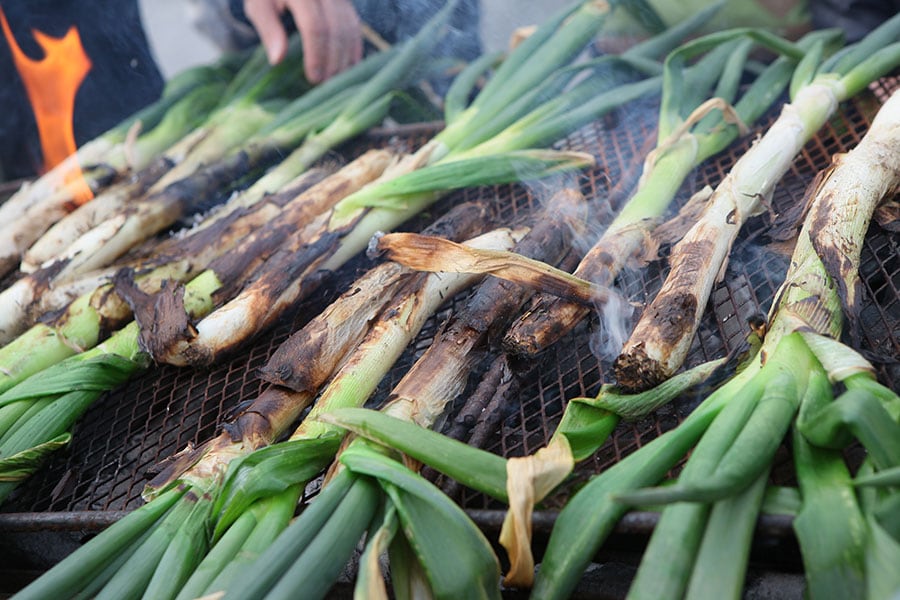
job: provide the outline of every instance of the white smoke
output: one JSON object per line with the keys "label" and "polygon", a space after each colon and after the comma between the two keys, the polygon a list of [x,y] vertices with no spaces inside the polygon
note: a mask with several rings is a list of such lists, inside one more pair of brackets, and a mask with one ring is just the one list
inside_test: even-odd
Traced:
{"label": "white smoke", "polygon": [[629,336],[634,308],[620,292],[617,288],[611,287],[607,302],[595,305],[599,318],[599,325],[597,331],[590,336],[590,348],[593,354],[601,361],[611,361],[618,355]]}

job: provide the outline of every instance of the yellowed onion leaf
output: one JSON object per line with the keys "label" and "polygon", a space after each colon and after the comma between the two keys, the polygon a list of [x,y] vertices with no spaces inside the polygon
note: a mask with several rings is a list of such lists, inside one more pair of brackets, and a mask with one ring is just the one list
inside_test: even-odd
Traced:
{"label": "yellowed onion leaf", "polygon": [[799,331],[801,335],[816,357],[823,366],[832,382],[842,381],[852,375],[865,372],[874,373],[874,367],[859,353],[838,341],[826,336],[809,331]]}
{"label": "yellowed onion leaf", "polygon": [[389,259],[416,270],[431,272],[446,272],[480,274],[488,274],[569,300],[589,305],[606,301],[610,293],[608,289],[596,285],[542,262],[509,251],[478,249],[441,238],[409,233],[390,233],[377,239],[377,250],[386,254]]}
{"label": "yellowed onion leaf", "polygon": [[396,531],[395,515],[390,515],[378,529],[368,542],[366,550],[360,560],[358,580],[354,592],[354,598],[364,598],[374,600],[388,600],[389,597],[386,584],[381,570],[380,557],[387,552],[390,543]]}
{"label": "yellowed onion leaf", "polygon": [[511,568],[503,580],[506,585],[518,587],[530,587],[533,581],[534,571],[534,560],[531,548],[532,526],[531,519],[534,505],[542,500],[571,473],[574,466],[574,458],[568,443],[564,436],[553,439],[549,445],[530,456],[510,458],[507,463],[507,490],[509,501],[509,508],[501,528],[500,541],[508,553]]}

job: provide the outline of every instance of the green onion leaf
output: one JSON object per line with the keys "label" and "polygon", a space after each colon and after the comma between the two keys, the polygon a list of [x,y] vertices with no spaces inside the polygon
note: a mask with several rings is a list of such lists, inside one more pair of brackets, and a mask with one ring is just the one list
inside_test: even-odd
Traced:
{"label": "green onion leaf", "polygon": [[320,471],[332,460],[340,442],[339,436],[330,435],[319,438],[288,441],[262,448],[250,454],[231,461],[213,511],[219,515],[213,538],[218,539],[231,524],[257,499],[277,494],[296,484],[308,481]]}
{"label": "green onion leaf", "polygon": [[347,214],[365,207],[382,207],[389,208],[406,205],[403,196],[482,185],[492,185],[545,177],[561,171],[584,168],[594,163],[593,157],[585,153],[548,150],[522,150],[497,155],[439,163],[413,171],[402,176],[368,187],[340,202],[335,209],[335,214]]}
{"label": "green onion leaf", "polygon": [[499,598],[499,563],[488,542],[483,535],[459,507],[434,486],[396,461],[360,444],[354,444],[342,454],[340,460],[349,470],[377,478],[398,512],[404,533],[425,571],[435,598]]}
{"label": "green onion leaf", "polygon": [[66,432],[46,442],[19,452],[9,457],[0,459],[0,482],[17,482],[26,479],[40,467],[49,454],[67,445],[71,439],[71,434]]}
{"label": "green onion leaf", "polygon": [[433,431],[369,409],[347,408],[338,409],[322,415],[320,419],[349,430],[358,435],[397,450],[453,478],[470,487],[499,500],[506,501],[506,462],[503,458],[476,448]]}

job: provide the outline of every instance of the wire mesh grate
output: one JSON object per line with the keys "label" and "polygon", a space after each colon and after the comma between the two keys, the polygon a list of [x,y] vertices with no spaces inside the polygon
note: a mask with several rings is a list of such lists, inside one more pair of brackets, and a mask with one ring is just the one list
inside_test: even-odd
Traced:
{"label": "wire mesh grate", "polygon": [[[2,509],[6,512],[116,511],[140,506],[142,487],[156,464],[191,444],[196,445],[212,437],[240,404],[256,397],[264,387],[255,374],[278,345],[325,306],[371,263],[362,257],[341,270],[321,289],[318,297],[301,303],[296,310],[232,359],[208,369],[181,369],[160,365],[105,396],[76,424],[72,446],[52,457],[47,466],[18,489]],[[780,241],[767,237],[772,214],[785,213],[802,201],[807,185],[834,153],[847,150],[860,139],[878,105],[898,83],[888,77],[872,88],[874,92],[850,103],[803,150],[771,199],[772,212],[752,220],[741,234],[722,282],[716,286],[688,359],[689,366],[722,356],[739,348],[748,334],[747,319],[768,309],[787,268],[788,255]],[[603,342],[604,329],[595,315],[528,365],[513,365],[518,384],[485,423],[474,423],[466,436],[488,450],[508,457],[533,453],[548,441],[570,398],[594,395],[609,376],[611,356],[598,358],[593,349]],[[403,227],[415,231],[455,202],[473,200],[487,201],[496,223],[523,223],[552,192],[552,185],[575,182],[594,203],[592,235],[601,233],[636,178],[640,159],[655,139],[655,105],[644,101],[578,131],[560,143],[558,147],[589,152],[597,158],[598,167],[580,175],[529,185],[502,185],[464,190],[450,195],[426,215]],[[866,295],[860,318],[859,349],[877,363],[881,380],[897,390],[900,380],[900,262],[897,238],[873,225],[864,248],[862,274]],[[573,484],[603,469],[682,421],[696,399],[684,398],[639,421],[622,423],[599,452],[579,465]],[[705,185],[715,186],[755,137],[750,135],[699,167],[682,188],[678,204]],[[370,134],[362,143],[340,149],[348,159],[375,145],[409,150],[425,142],[436,128],[423,125]],[[379,388],[370,405],[377,405],[430,342],[441,321],[464,298],[457,298],[427,325]],[[623,294],[637,305],[650,300],[663,282],[665,263],[659,260],[641,274],[627,273],[617,282]],[[496,505],[477,493],[456,487],[455,499],[467,509],[491,508]],[[568,490],[564,490],[546,506],[560,506]],[[478,372],[469,387],[473,390],[483,372]],[[452,483],[435,477],[439,485],[452,487]],[[764,131],[766,122],[754,129]]]}

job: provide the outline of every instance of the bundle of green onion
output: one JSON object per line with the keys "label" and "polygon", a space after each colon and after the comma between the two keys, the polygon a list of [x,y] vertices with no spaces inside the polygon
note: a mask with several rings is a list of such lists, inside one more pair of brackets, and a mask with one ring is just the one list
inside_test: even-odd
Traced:
{"label": "bundle of green onion", "polygon": [[[379,573],[379,555],[390,553],[395,595],[498,596],[499,565],[488,543],[459,508],[391,455],[388,445],[516,508],[504,526],[515,573],[509,582],[527,585],[533,568],[525,532],[530,509],[604,440],[632,401],[649,411],[722,365],[721,360],[672,378],[641,397],[620,397],[607,387],[598,399],[571,401],[550,449],[537,456],[508,462],[427,431],[465,382],[479,337],[438,340],[397,387],[395,397],[379,414],[358,408],[440,302],[474,280],[472,276],[412,274],[388,262],[304,329],[304,350],[274,357],[265,373],[274,383],[222,436],[178,458],[148,493],[154,498],[21,592],[22,598],[59,596],[187,598],[223,592],[234,598],[324,596],[364,533],[368,532],[356,593],[362,597],[388,597]],[[651,59],[710,16],[714,9],[626,53],[580,65],[569,64],[602,23],[610,6],[589,0],[562,11],[509,55],[468,108],[464,102],[476,80],[496,59],[487,56],[462,73],[447,98],[446,128],[422,149],[335,203],[307,207],[300,235],[278,238],[271,229],[245,240],[231,272],[237,282],[253,274],[257,282],[245,288],[226,282],[216,263],[183,287],[160,283],[168,273],[194,272],[173,262],[157,266],[155,305],[136,310],[136,320],[100,345],[45,371],[46,359],[31,364],[10,350],[0,401],[0,499],[35,469],[41,457],[68,442],[71,423],[99,396],[146,366],[149,357],[181,364],[208,362],[271,322],[278,313],[314,288],[322,271],[336,270],[363,248],[375,231],[392,228],[429,205],[448,189],[538,177],[591,164],[591,156],[539,149],[591,119],[663,86],[658,148],[647,158],[642,185],[599,243],[600,271],[575,272],[608,285],[664,211],[692,168],[733,141],[742,125],[758,119],[792,77],[792,104],[736,172],[753,172],[752,186],[733,184],[748,197],[737,222],[783,173],[780,166],[845,98],[900,62],[899,17],[819,66],[835,39],[833,32],[813,33],[796,44],[744,29],[702,38],[670,54],[662,71]],[[897,102],[890,100],[870,133],[822,182],[760,353],[681,424],[588,483],[561,513],[536,583],[535,597],[565,597],[613,525],[631,504],[673,504],[665,508],[633,588],[632,596],[740,594],[749,536],[761,503],[772,455],[792,424],[803,508],[796,522],[812,591],[817,595],[891,594],[900,587],[889,561],[900,554],[896,483],[900,459],[900,397],[876,383],[870,365],[839,343],[841,301],[851,306],[856,254],[875,203],[900,185],[891,161],[866,166],[900,148]],[[366,64],[365,83],[337,80],[331,107],[318,105],[325,84],[265,120],[264,134],[217,166],[232,174],[269,161],[275,151],[299,145],[298,150],[231,204],[237,213],[290,182],[307,187],[297,176],[330,147],[382,118],[395,87],[456,4],[452,2],[407,46]],[[38,339],[71,356],[73,340],[99,341],[98,291],[74,302],[68,314],[83,317],[87,330],[34,328],[13,349]],[[734,103],[752,40],[783,54]],[[288,527],[304,489],[341,448],[344,429],[361,436],[345,444],[320,493]],[[837,451],[855,437],[871,452],[854,489]],[[174,322],[169,339],[150,330],[148,316],[167,302]],[[825,529],[826,505],[847,514],[825,551],[816,537]],[[679,459],[696,446],[676,485],[651,489]],[[254,254],[263,240],[285,245],[267,265]],[[271,445],[318,396],[318,401],[289,440]],[[117,289],[135,305],[148,294],[123,279]],[[801,132],[778,148],[782,119]],[[520,233],[494,232],[506,249]],[[237,299],[191,326],[234,292]],[[360,290],[386,289],[378,303]],[[859,190],[848,204],[837,206],[847,189]],[[848,389],[832,402],[834,380]],[[273,286],[273,277],[289,271],[292,277]],[[459,357],[440,348],[463,347]],[[160,194],[184,195],[164,185]],[[720,100],[702,102],[711,89]],[[695,66],[684,64],[704,52]]]}
{"label": "bundle of green onion", "polygon": [[[812,597],[890,597],[900,589],[895,569],[885,568],[884,560],[900,549],[900,540],[885,510],[897,500],[887,489],[864,511],[854,494],[845,460],[836,452],[856,437],[868,451],[870,467],[879,470],[900,466],[900,396],[876,382],[873,368],[854,351],[835,340],[842,330],[842,304],[856,300],[840,293],[857,280],[862,242],[877,203],[900,190],[900,172],[890,160],[900,152],[900,94],[895,94],[882,107],[861,143],[848,154],[836,156],[832,166],[813,187],[814,197],[760,351],[746,371],[737,377],[740,387],[727,384],[732,396],[697,444],[675,486],[619,493],[616,501],[670,505],[664,509],[632,587],[632,597],[706,597],[713,592],[739,598],[750,541],[773,456],[793,423],[793,444],[802,504],[795,524]],[[836,385],[847,390],[833,398]],[[670,552],[678,546],[677,560]]]}
{"label": "bundle of green onion", "polygon": [[753,215],[758,213],[803,146],[838,108],[840,102],[857,94],[872,82],[900,64],[900,14],[882,24],[863,39],[823,61],[828,51],[823,42],[813,46],[798,67],[791,84],[791,100],[763,137],[740,158],[714,192],[703,214],[673,249],[669,257],[670,271],[662,288],[642,316],[615,362],[615,377],[621,386],[634,390],[648,389],[675,373],[684,360],[715,281],[743,224]]}

